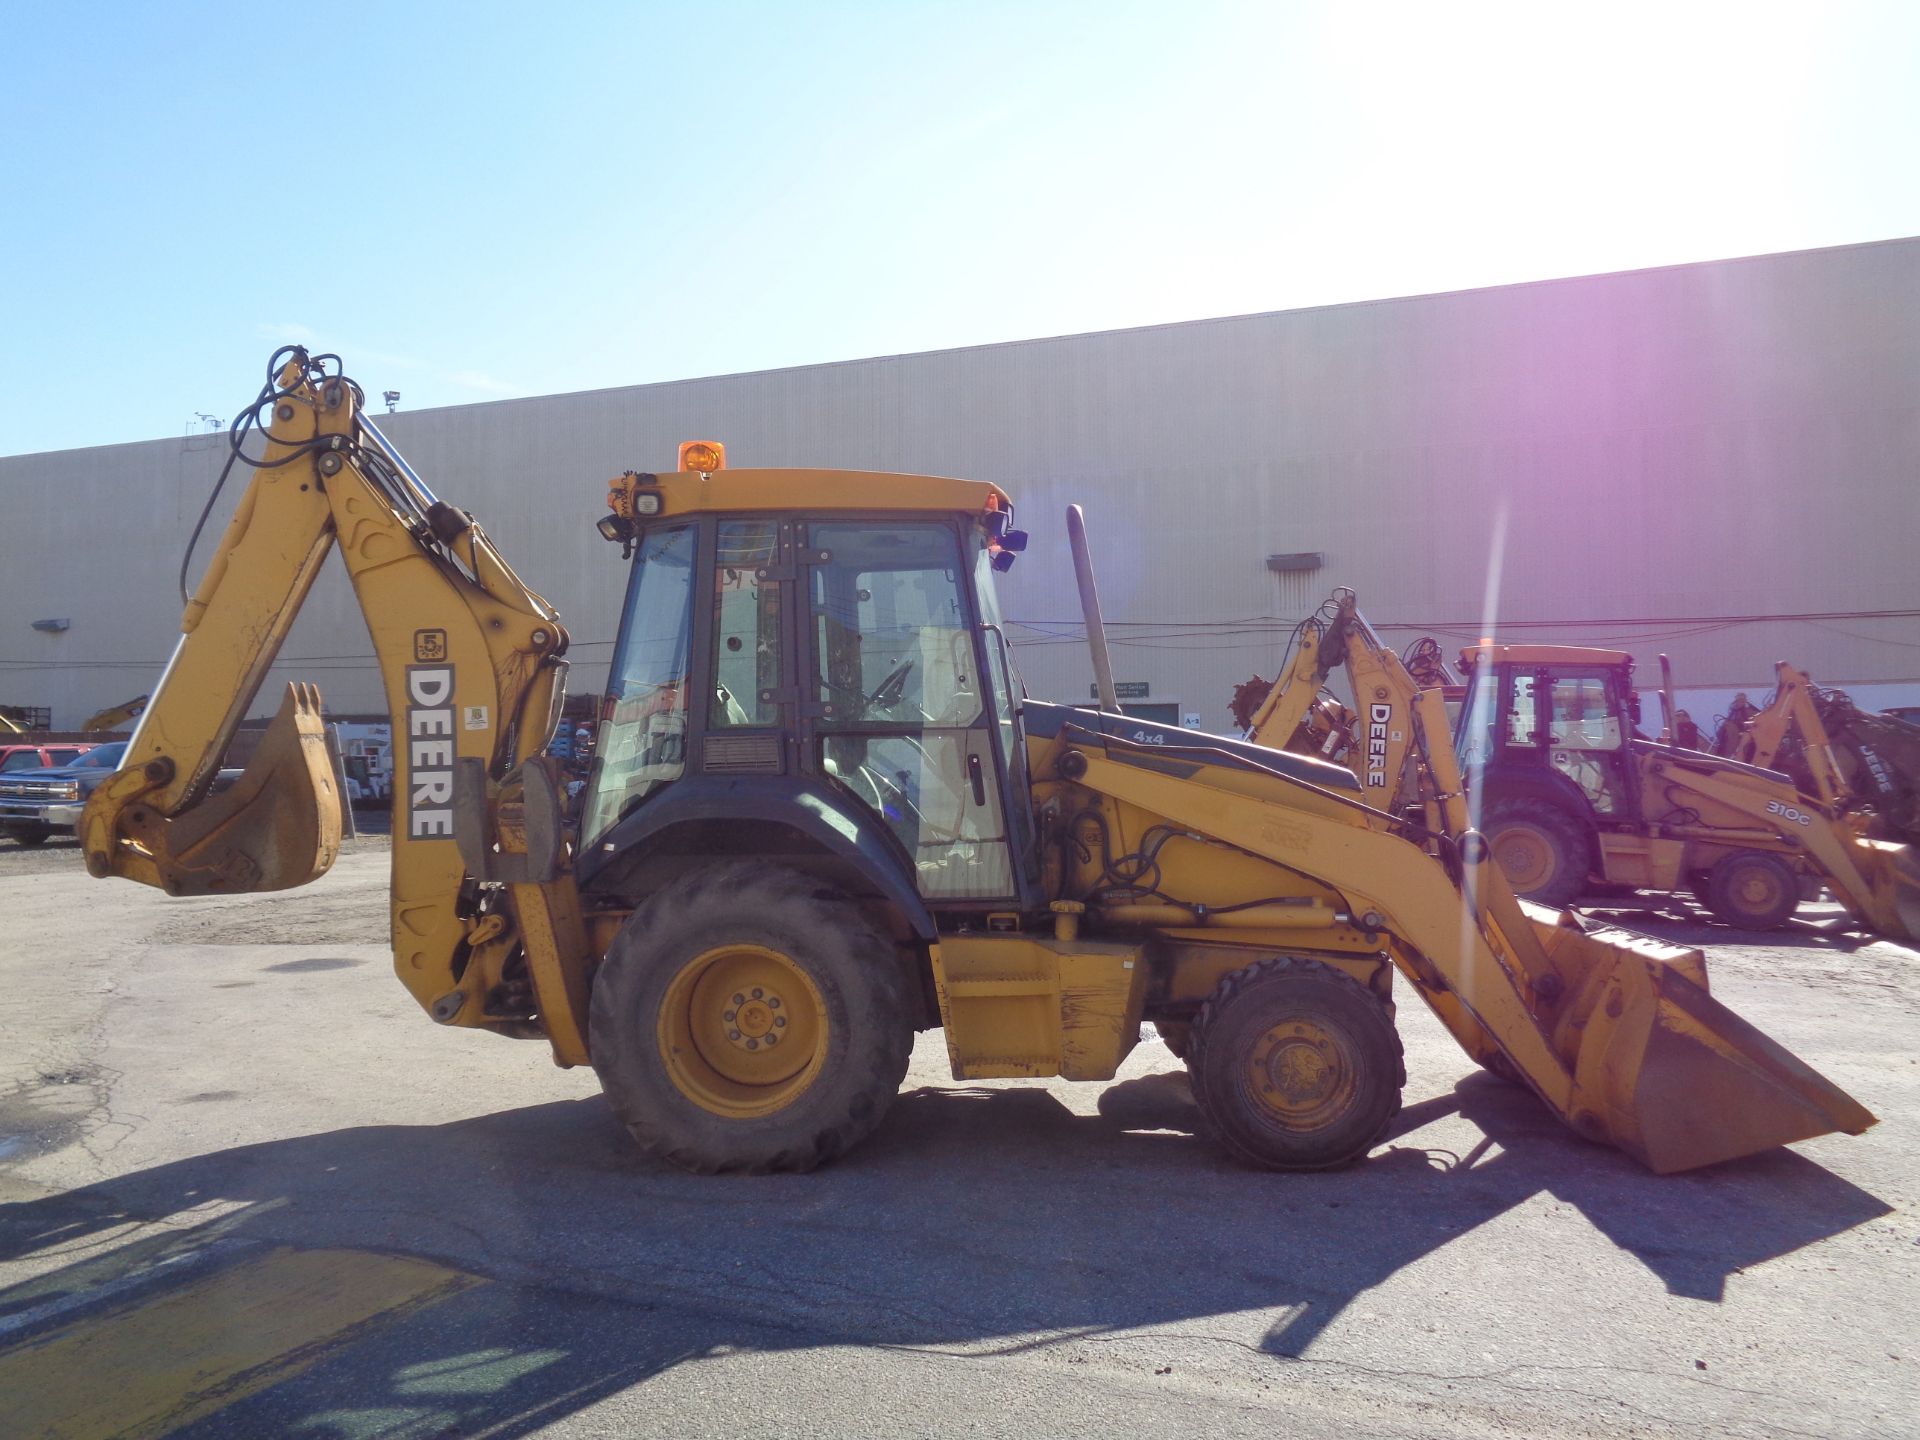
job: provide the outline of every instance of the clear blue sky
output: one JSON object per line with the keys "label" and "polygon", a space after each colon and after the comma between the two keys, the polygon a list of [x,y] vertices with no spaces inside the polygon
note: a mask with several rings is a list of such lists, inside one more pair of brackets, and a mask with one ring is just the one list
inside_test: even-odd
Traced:
{"label": "clear blue sky", "polygon": [[1909,5],[1656,5],[908,4],[45,5],[9,0],[0,15],[0,455],[180,434],[201,410],[229,419],[281,340],[340,351],[369,390],[401,389],[407,409],[1919,234],[1920,7]]}

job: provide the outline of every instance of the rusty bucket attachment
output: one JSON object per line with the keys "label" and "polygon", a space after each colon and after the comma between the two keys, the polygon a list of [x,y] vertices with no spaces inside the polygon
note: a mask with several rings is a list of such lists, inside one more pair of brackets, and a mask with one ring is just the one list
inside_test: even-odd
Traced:
{"label": "rusty bucket attachment", "polygon": [[139,802],[122,811],[122,834],[150,856],[159,885],[172,895],[261,892],[299,887],[325,874],[339,853],[342,830],[341,800],[326,749],[318,688],[290,683],[287,695],[248,764],[231,787],[170,818]]}
{"label": "rusty bucket attachment", "polygon": [[1861,843],[1875,850],[1877,863],[1873,868],[1872,882],[1880,893],[1876,898],[1877,907],[1883,912],[1881,924],[1876,927],[1883,936],[1912,943],[1920,942],[1920,845],[1866,839]]}
{"label": "rusty bucket attachment", "polygon": [[1876,1122],[1872,1114],[1824,1077],[1709,995],[1701,953],[1613,929],[1590,932],[1530,916],[1536,935],[1568,989],[1551,1030],[1551,1045],[1573,1080],[1562,1115],[1577,1131],[1625,1150],[1658,1174],[1697,1168],[1837,1131],[1857,1135]]}

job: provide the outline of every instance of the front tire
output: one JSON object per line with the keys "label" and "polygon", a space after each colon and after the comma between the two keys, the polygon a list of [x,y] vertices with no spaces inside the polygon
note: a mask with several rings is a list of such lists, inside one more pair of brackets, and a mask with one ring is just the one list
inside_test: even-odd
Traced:
{"label": "front tire", "polygon": [[1733,927],[1757,932],[1776,929],[1788,922],[1798,908],[1801,882],[1791,866],[1776,856],[1764,852],[1742,851],[1725,857],[1715,865],[1709,875],[1707,902],[1714,914]]}
{"label": "front tire", "polygon": [[6,832],[22,848],[36,848],[45,844],[52,834],[52,828],[44,825],[30,824],[11,829]]}
{"label": "front tire", "polygon": [[1565,907],[1583,891],[1594,860],[1588,837],[1580,822],[1549,801],[1525,795],[1490,803],[1481,829],[1516,895],[1553,907]]}
{"label": "front tire", "polygon": [[1354,978],[1322,962],[1290,957],[1260,961],[1222,979],[1195,1020],[1188,1060],[1194,1095],[1211,1133],[1238,1159],[1250,1165],[1277,1170],[1316,1170],[1342,1166],[1365,1154],[1398,1111],[1405,1074],[1401,1044],[1388,1003]]}
{"label": "front tire", "polygon": [[615,1113],[646,1152],[697,1173],[804,1171],[832,1159],[872,1132],[899,1090],[913,1042],[900,952],[853,906],[796,872],[758,864],[726,864],[698,874],[649,898],[624,925],[595,976],[588,1023],[592,1062]]}

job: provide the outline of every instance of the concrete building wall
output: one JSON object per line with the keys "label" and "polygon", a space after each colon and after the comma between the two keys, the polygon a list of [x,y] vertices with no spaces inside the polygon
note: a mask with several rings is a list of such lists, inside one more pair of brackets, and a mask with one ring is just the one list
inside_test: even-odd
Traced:
{"label": "concrete building wall", "polygon": [[[1290,628],[1341,583],[1396,644],[1429,629],[1450,645],[1472,640],[1490,612],[1502,638],[1597,644],[1673,656],[1681,684],[1703,695],[1767,687],[1777,657],[1882,704],[1920,701],[1920,574],[1914,476],[1920,447],[1920,239],[402,414],[381,424],[442,497],[476,512],[524,576],[559,607],[575,637],[575,690],[599,688],[612,644],[625,569],[592,529],[609,474],[670,466],[680,439],[722,438],[734,466],[803,464],[955,474],[1002,483],[1035,543],[1002,589],[1022,670],[1035,695],[1084,698],[1090,683],[1060,517],[1073,500],[1089,510],[1119,677],[1223,730],[1233,683],[1277,670]],[[222,436],[196,437],[0,459],[0,702],[51,705],[61,725],[152,686],[174,640],[179,553],[224,455]],[[341,576],[330,569],[290,639],[258,711],[286,678],[318,680],[336,713],[382,707],[365,629]],[[1275,575],[1267,555],[1320,552],[1318,572]],[[201,545],[204,559],[236,495],[228,494]],[[69,619],[64,633],[32,631],[39,618]]]}

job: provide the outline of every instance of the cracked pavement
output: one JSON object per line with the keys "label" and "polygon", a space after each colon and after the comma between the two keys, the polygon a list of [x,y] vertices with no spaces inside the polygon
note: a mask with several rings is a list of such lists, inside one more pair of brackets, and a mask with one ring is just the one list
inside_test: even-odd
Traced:
{"label": "cracked pavement", "polygon": [[[938,1034],[922,1036],[902,1095],[874,1141],[814,1176],[698,1179],[642,1161],[607,1112],[590,1073],[555,1070],[542,1046],[434,1027],[389,974],[383,841],[366,840],[314,887],[277,896],[182,901],[85,877],[72,845],[0,850],[0,993],[8,997],[0,1069],[0,1376],[86,1384],[169,1371],[139,1345],[226,1356],[233,1378],[136,1433],[197,1435],[888,1435],[1893,1436],[1920,1434],[1920,956],[1807,923],[1760,946],[1704,923],[1689,905],[1616,902],[1605,916],[1709,950],[1715,993],[1868,1104],[1881,1125],[1689,1175],[1659,1178],[1562,1130],[1528,1095],[1479,1073],[1405,995],[1406,1111],[1368,1162],[1336,1174],[1284,1177],[1239,1170],[1199,1137],[1178,1062],[1149,1039],[1110,1085],[951,1082]],[[264,1360],[238,1331],[285,1323],[290,1338]],[[318,1251],[341,1282],[288,1268]],[[287,1309],[332,1316],[308,1335]]]}

